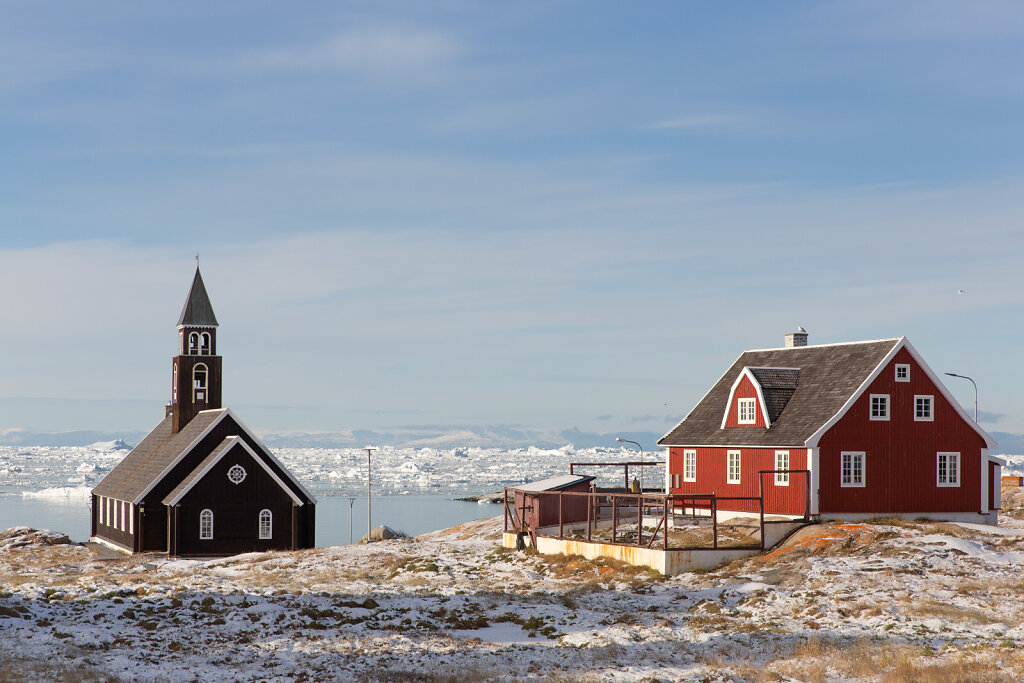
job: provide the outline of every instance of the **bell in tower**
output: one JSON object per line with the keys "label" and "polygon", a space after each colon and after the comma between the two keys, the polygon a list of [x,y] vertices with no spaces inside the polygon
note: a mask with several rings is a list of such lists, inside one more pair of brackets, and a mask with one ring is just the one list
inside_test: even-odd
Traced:
{"label": "bell in tower", "polygon": [[221,408],[221,357],[216,354],[216,331],[218,324],[197,265],[193,282],[177,324],[179,345],[178,354],[172,361],[172,432],[178,432],[202,410]]}

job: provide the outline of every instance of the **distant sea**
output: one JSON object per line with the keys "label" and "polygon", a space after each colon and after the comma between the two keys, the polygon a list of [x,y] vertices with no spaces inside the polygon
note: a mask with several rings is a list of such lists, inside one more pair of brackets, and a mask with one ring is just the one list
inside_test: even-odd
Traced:
{"label": "distant sea", "polygon": [[[467,521],[502,515],[502,505],[459,501],[443,496],[419,495],[373,496],[371,514],[373,526],[385,525],[412,536],[457,525]],[[41,498],[25,497],[20,494],[0,494],[0,530],[15,526],[26,526],[49,529],[67,534],[74,541],[87,541],[90,533],[90,515],[88,499],[79,497],[65,498]],[[316,546],[344,545],[350,542],[350,522],[352,540],[356,541],[367,532],[367,499],[365,495],[355,499],[351,506],[348,497],[318,496],[316,515]]]}

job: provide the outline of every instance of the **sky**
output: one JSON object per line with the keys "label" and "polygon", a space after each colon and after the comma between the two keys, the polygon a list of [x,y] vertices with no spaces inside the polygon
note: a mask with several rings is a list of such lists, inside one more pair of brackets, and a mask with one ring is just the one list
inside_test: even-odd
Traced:
{"label": "sky", "polygon": [[[329,2],[29,3],[0,0],[0,280],[7,314],[0,316],[0,430],[149,430],[169,398],[176,323],[198,255],[218,320],[226,401],[255,429],[302,432],[418,426],[442,431],[489,425],[664,433],[688,412],[743,349],[775,347],[800,324],[816,344],[907,336],[935,371],[967,374],[978,382],[982,426],[990,431],[1024,433],[1019,350],[1024,331],[1024,5],[1014,1],[714,2]],[[951,378],[948,387],[971,412],[971,383]]]}

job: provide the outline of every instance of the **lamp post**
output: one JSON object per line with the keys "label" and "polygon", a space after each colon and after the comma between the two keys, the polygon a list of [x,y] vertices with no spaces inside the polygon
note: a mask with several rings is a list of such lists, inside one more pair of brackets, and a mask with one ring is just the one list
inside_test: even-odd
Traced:
{"label": "lamp post", "polygon": [[371,482],[372,477],[371,464],[371,454],[376,448],[371,446],[367,446],[362,449],[367,451],[367,497],[368,495],[367,510],[368,518],[367,522],[368,526],[367,539],[367,543],[371,543],[372,521],[372,505]]}
{"label": "lamp post", "polygon": [[946,375],[960,378],[965,379],[970,381],[974,387],[975,395],[975,405],[974,418],[977,425],[978,422],[978,391],[976,382],[970,377],[954,373],[946,372]]}
{"label": "lamp post", "polygon": [[350,504],[350,544],[354,543],[353,542],[353,508],[356,497],[348,497]]}
{"label": "lamp post", "polygon": [[641,445],[637,442],[630,440],[616,437],[616,442],[623,442],[630,443],[636,445],[640,452],[641,457],[640,482],[640,488],[641,494],[643,491],[643,479],[644,469],[645,469],[643,465],[644,461],[644,453]]}

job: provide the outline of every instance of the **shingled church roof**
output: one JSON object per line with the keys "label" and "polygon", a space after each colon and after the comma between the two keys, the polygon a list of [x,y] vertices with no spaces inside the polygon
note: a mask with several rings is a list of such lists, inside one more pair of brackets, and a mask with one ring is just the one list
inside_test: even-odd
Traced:
{"label": "shingled church roof", "polygon": [[177,325],[198,326],[219,326],[217,321],[198,266],[197,266],[193,282],[179,318]]}

